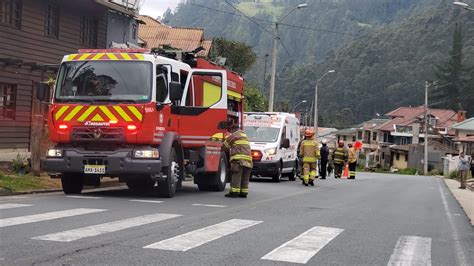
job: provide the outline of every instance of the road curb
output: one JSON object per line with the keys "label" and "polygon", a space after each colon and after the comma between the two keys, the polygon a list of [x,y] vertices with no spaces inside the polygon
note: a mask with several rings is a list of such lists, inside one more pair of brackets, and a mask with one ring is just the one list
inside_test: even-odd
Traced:
{"label": "road curb", "polygon": [[[42,189],[25,191],[17,192],[12,192],[4,190],[0,190],[0,197],[7,196],[23,195],[34,194],[52,193],[57,192],[62,192],[62,188],[55,188],[53,189]],[[99,188],[103,188],[118,187],[123,186],[117,181],[109,181],[107,182],[103,182]],[[85,189],[85,191],[89,190],[90,189]]]}
{"label": "road curb", "polygon": [[460,183],[456,180],[442,178],[446,186],[466,214],[466,215],[470,221],[472,226],[474,227],[474,209],[472,203],[473,201],[474,203],[474,192],[468,189],[464,190],[458,189],[458,187]]}

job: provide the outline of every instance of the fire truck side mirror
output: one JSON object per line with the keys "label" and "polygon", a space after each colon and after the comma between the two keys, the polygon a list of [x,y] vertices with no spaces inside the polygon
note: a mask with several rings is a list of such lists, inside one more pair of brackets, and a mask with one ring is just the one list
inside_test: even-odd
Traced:
{"label": "fire truck side mirror", "polygon": [[48,87],[48,86],[42,83],[37,83],[36,90],[36,98],[40,101],[45,101],[47,97],[47,93],[49,88]]}
{"label": "fire truck side mirror", "polygon": [[170,81],[169,93],[169,97],[172,102],[179,101],[181,100],[183,94],[183,90],[181,84],[181,83],[173,81],[171,83]]}

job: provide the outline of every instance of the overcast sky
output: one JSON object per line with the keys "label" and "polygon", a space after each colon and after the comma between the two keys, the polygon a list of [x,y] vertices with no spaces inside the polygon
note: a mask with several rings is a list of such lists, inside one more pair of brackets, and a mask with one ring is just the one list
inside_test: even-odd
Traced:
{"label": "overcast sky", "polygon": [[147,15],[152,16],[150,17],[157,18],[158,16],[162,16],[165,11],[166,11],[168,7],[174,10],[181,0],[144,0],[144,3],[140,11],[140,14]]}

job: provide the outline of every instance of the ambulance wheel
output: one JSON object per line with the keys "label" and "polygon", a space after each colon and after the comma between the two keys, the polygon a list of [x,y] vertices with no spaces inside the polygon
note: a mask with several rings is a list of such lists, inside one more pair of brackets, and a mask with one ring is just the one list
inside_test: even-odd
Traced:
{"label": "ambulance wheel", "polygon": [[61,176],[61,180],[63,191],[66,194],[80,194],[82,191],[84,184],[84,176],[80,174],[74,174],[66,173]]}
{"label": "ambulance wheel", "polygon": [[291,181],[295,181],[297,176],[297,170],[298,164],[296,161],[292,171],[288,176],[289,180]]}
{"label": "ambulance wheel", "polygon": [[281,181],[282,175],[282,166],[280,163],[280,166],[277,171],[272,177],[272,179],[273,181],[278,183],[279,182]]}
{"label": "ambulance wheel", "polygon": [[170,155],[170,161],[168,166],[163,168],[163,174],[166,175],[166,179],[158,182],[158,186],[157,191],[159,197],[171,198],[175,195],[180,172],[180,166],[177,154],[175,149],[173,148]]}

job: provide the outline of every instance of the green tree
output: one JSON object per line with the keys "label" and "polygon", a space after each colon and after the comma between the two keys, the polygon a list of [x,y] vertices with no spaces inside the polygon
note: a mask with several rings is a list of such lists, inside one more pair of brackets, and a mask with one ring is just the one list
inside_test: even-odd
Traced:
{"label": "green tree", "polygon": [[245,85],[244,92],[244,101],[245,105],[244,110],[247,112],[255,111],[262,112],[266,110],[268,105],[267,101],[260,90],[259,90],[257,86],[253,84],[246,83]]}
{"label": "green tree", "polygon": [[449,53],[450,59],[446,62],[435,66],[435,76],[440,86],[433,91],[432,99],[435,106],[453,109],[459,109],[459,103],[464,108],[468,107],[464,94],[467,93],[468,83],[468,68],[463,65],[463,36],[462,25],[456,22],[453,36],[452,48]]}
{"label": "green tree", "polygon": [[218,57],[226,58],[226,62],[225,65],[230,69],[243,75],[256,61],[256,55],[253,51],[251,47],[244,43],[236,41],[224,39],[223,37],[213,38],[212,48],[209,54],[209,59],[212,61],[217,61]]}

